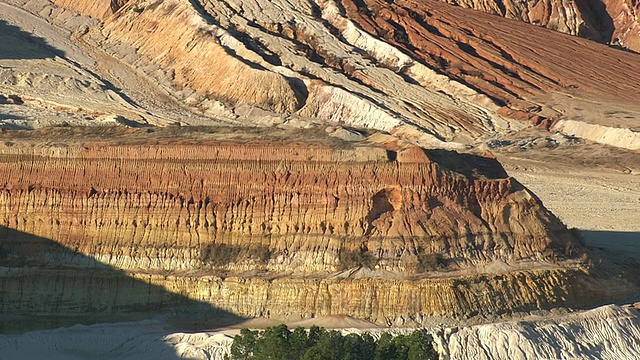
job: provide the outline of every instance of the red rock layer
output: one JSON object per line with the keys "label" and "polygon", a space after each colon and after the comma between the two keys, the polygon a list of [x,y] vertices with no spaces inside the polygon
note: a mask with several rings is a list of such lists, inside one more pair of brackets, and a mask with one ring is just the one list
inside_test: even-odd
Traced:
{"label": "red rock layer", "polygon": [[494,0],[444,0],[448,3],[538,25],[562,32],[583,37],[604,43],[620,46],[637,52],[640,51],[640,27],[638,23],[638,17],[640,13],[640,7],[638,2],[634,0],[614,0],[596,1],[592,0],[580,1],[548,0],[534,2],[517,0],[498,1]]}
{"label": "red rock layer", "polygon": [[547,30],[524,26],[520,23],[467,9],[462,9],[434,0],[402,0],[391,3],[377,0],[350,1],[342,0],[342,4],[347,16],[369,33],[379,36],[420,60],[518,110],[535,110],[536,104],[530,100],[550,92],[559,92],[599,102],[607,101],[636,104],[640,85],[640,62],[637,55],[616,50],[579,38],[568,38],[563,34]]}
{"label": "red rock layer", "polygon": [[[171,134],[183,141],[145,140],[142,130],[127,130],[126,144],[119,146],[105,140],[75,140],[62,129],[32,140],[22,134],[2,143],[0,159],[0,312],[6,314],[105,313],[179,305],[185,299],[242,315],[297,319],[342,313],[382,324],[421,323],[426,316],[467,316],[565,306],[585,306],[623,298],[637,289],[625,279],[614,277],[603,293],[603,278],[591,275],[574,260],[584,250],[567,229],[530,193],[507,175],[493,159],[388,143],[383,146],[364,143],[328,145],[310,140],[295,142],[193,140],[188,134]],[[50,144],[49,138],[68,138],[65,144]],[[119,135],[99,130],[102,139]]]}
{"label": "red rock layer", "polygon": [[[239,146],[232,144],[137,146],[115,148],[105,144],[85,144],[78,157],[4,156],[0,165],[0,215],[4,226],[54,240],[62,245],[120,268],[161,269],[189,269],[216,266],[229,269],[258,268],[274,270],[325,271],[363,265],[391,270],[404,270],[417,273],[425,256],[440,256],[453,267],[496,260],[550,259],[575,243],[564,227],[522,186],[502,173],[498,178],[487,178],[466,166],[469,158],[443,151],[426,155],[418,148],[398,152],[377,149],[390,157],[380,161],[352,161],[361,149],[335,151],[321,145],[292,144],[274,148],[272,143],[256,142]],[[220,255],[224,245],[233,257],[223,262],[208,257]],[[466,175],[447,170],[446,166],[463,171]],[[253,253],[261,251],[265,257],[256,258]],[[496,161],[477,157],[481,163]],[[345,254],[355,258],[350,263]]]}

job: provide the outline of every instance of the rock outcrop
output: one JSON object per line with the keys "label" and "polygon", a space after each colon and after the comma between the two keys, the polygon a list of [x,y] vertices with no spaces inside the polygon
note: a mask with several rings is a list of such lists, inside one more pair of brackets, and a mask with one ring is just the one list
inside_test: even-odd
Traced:
{"label": "rock outcrop", "polygon": [[640,357],[640,352],[636,346],[640,328],[640,319],[637,309],[608,306],[589,311],[547,320],[525,321],[493,324],[462,328],[448,334],[448,359],[487,359],[570,358],[593,359],[631,359]]}
{"label": "rock outcrop", "polygon": [[640,52],[640,27],[638,20],[640,9],[637,1],[629,0],[583,1],[578,2],[570,1],[539,1],[535,2],[523,1],[509,1],[445,0],[447,3],[481,11],[496,15],[529,23],[565,33],[628,49],[636,52]]}
{"label": "rock outcrop", "polygon": [[[162,131],[129,130],[121,145],[103,139],[123,135],[117,130],[55,130],[32,133],[3,143],[0,165],[0,217],[6,230],[3,236],[2,312],[23,314],[36,306],[41,312],[76,311],[83,308],[111,311],[130,307],[139,294],[118,294],[132,279],[81,270],[108,267],[124,270],[136,281],[244,316],[295,318],[342,314],[387,324],[419,323],[427,316],[455,317],[564,306],[586,306],[627,297],[636,287],[624,278],[589,275],[587,256],[577,239],[532,194],[506,174],[494,159],[440,150],[425,150],[382,134],[373,135],[365,142],[345,142],[312,133],[287,132],[261,133],[261,140],[249,137],[232,141],[234,131],[221,129],[211,134],[168,128]],[[155,289],[143,301],[145,307],[174,301]],[[68,139],[66,144],[49,143],[49,137]],[[598,285],[609,280],[606,292]],[[61,301],[42,301],[44,296]],[[183,140],[168,142],[167,136]]]}
{"label": "rock outcrop", "polygon": [[[320,143],[292,143],[277,145],[271,142],[256,140],[250,143],[210,142],[159,145],[149,144],[113,146],[103,142],[84,142],[81,147],[60,148],[43,147],[34,154],[7,155],[1,166],[4,186],[2,216],[7,227],[57,241],[62,245],[111,265],[126,269],[177,270],[194,268],[211,261],[215,268],[276,270],[302,272],[339,270],[341,254],[385,270],[417,273],[421,256],[437,255],[460,266],[496,261],[547,260],[578,243],[558,220],[530,193],[504,172],[495,160],[441,150],[425,151],[417,147],[395,148],[396,144],[385,143],[381,145],[349,144],[350,149],[333,149]],[[244,264],[234,259],[236,248],[248,256]],[[2,149],[10,154],[14,148],[30,152],[23,144]],[[248,257],[263,250],[265,259]],[[362,253],[371,254],[375,259],[359,259]],[[222,264],[225,255],[234,260],[229,264]]]}
{"label": "rock outcrop", "polygon": [[[434,0],[417,2],[410,0],[387,2],[380,0],[348,1],[200,1],[173,0],[169,1],[85,2],[56,1],[67,10],[53,11],[53,4],[37,8],[29,2],[23,6],[57,24],[70,17],[70,11],[99,17],[100,23],[75,30],[79,38],[102,49],[148,76],[179,101],[202,113],[249,125],[269,125],[280,122],[307,124],[316,121],[337,123],[386,131],[425,147],[454,148],[531,124],[560,131],[566,127],[554,125],[563,120],[610,127],[610,132],[633,130],[640,111],[637,103],[640,68],[637,54],[621,51],[584,39]],[[556,20],[555,14],[569,17],[587,12],[602,13],[591,6],[581,12],[573,11],[580,3],[552,4],[537,1],[535,9],[527,10],[529,4],[500,4],[464,3],[458,5],[482,9],[533,22],[540,11],[547,26],[566,22],[567,32],[574,33],[598,27],[595,20]],[[626,33],[625,44],[633,44],[634,30],[619,30]],[[630,148],[628,142],[609,142],[613,145]],[[621,111],[629,113],[621,118],[613,115]],[[602,137],[594,136],[590,140],[599,141]],[[632,9],[633,4],[619,7]]]}

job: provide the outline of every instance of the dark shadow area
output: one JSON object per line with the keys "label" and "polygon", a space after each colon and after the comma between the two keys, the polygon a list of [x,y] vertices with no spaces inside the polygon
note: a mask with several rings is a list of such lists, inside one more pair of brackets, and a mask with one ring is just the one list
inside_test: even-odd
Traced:
{"label": "dark shadow area", "polygon": [[[2,123],[4,124],[0,124],[0,129],[9,130],[33,130],[27,126],[21,126],[20,124],[10,123]],[[9,120],[20,120],[22,119],[16,117],[10,116],[6,116],[6,117],[2,114],[0,114],[0,121]]]}
{"label": "dark shadow area", "polygon": [[[17,116],[0,112],[0,121],[11,120],[24,120],[24,118],[20,116]],[[3,123],[2,128],[9,129],[17,129],[15,130],[22,129],[22,128],[16,125],[12,124],[4,124]]]}
{"label": "dark shadow area", "polygon": [[[608,280],[608,284],[600,289],[593,289],[596,293],[609,294],[618,294],[616,301],[607,301],[620,305],[631,304],[640,301],[640,232],[605,231],[593,230],[577,230],[578,235],[587,247],[589,258],[587,262],[591,275],[597,277]],[[626,291],[627,297],[619,296]]]}
{"label": "dark shadow area", "polygon": [[500,163],[494,158],[487,157],[471,154],[458,153],[454,151],[439,149],[429,149],[424,151],[429,158],[437,163],[445,169],[462,174],[471,179],[503,179],[508,178],[508,175]]}
{"label": "dark shadow area", "polygon": [[49,58],[53,58],[56,56],[64,57],[64,52],[49,45],[45,39],[38,37],[24,31],[18,27],[10,24],[3,20],[0,20],[0,60],[44,59]]}
{"label": "dark shadow area", "polygon": [[[16,60],[39,59],[55,58],[56,56],[62,58],[78,67],[83,69],[104,83],[104,90],[111,90],[117,93],[127,102],[135,106],[140,106],[130,98],[119,88],[106,79],[70,59],[66,58],[65,52],[48,44],[46,40],[24,31],[20,28],[10,24],[3,20],[0,20],[0,60]],[[0,104],[2,103],[2,99],[0,99]]]}
{"label": "dark shadow area", "polygon": [[578,32],[578,36],[607,44],[611,43],[613,34],[615,27],[612,19],[607,11],[605,4],[600,0],[577,0],[576,5],[585,20],[584,24],[581,24]]}
{"label": "dark shadow area", "polygon": [[590,247],[600,249],[612,253],[618,253],[639,259],[640,259],[640,232],[603,231],[587,230],[579,230],[580,233],[586,245]]}
{"label": "dark shadow area", "polygon": [[[191,331],[224,327],[241,323],[244,319],[231,313],[215,308],[211,304],[195,301],[180,294],[172,293],[159,286],[147,282],[150,276],[139,276],[135,278],[123,271],[101,263],[91,257],[60,245],[52,240],[9,228],[0,225],[0,334],[17,334],[31,331],[73,326],[77,324],[85,325],[137,321],[159,317],[166,320],[160,337],[178,331]],[[172,348],[160,341],[161,346],[167,346],[167,352],[171,354]],[[74,336],[63,332],[62,336]],[[129,327],[141,326],[134,324]]]}
{"label": "dark shadow area", "polygon": [[12,114],[2,110],[4,105],[6,110],[10,110],[12,106],[19,106],[23,104],[22,99],[15,95],[3,96],[5,95],[0,94],[0,122],[10,121],[5,123],[0,124],[0,129],[15,130],[23,130],[27,128],[18,124],[11,122],[14,121],[18,121],[27,120],[23,116]]}

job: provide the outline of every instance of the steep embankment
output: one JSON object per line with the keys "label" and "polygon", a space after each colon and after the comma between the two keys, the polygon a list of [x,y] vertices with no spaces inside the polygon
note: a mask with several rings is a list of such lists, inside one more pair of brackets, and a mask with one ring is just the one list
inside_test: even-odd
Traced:
{"label": "steep embankment", "polygon": [[[129,129],[127,143],[117,145],[103,139],[119,135],[117,130],[102,130],[97,136],[84,130],[58,131],[52,136],[70,139],[68,145],[49,144],[47,134],[34,133],[22,139],[14,137],[2,145],[0,215],[9,231],[3,242],[4,257],[11,268],[3,273],[3,313],[25,312],[27,308],[40,307],[39,312],[79,309],[88,298],[74,295],[89,291],[94,307],[109,312],[120,296],[112,293],[105,300],[97,296],[111,288],[118,289],[125,285],[74,270],[108,265],[128,272],[134,278],[241,315],[292,318],[346,314],[380,323],[397,324],[422,321],[425,316],[466,316],[562,306],[585,306],[627,297],[636,288],[624,279],[593,276],[578,261],[584,250],[570,232],[529,192],[506,174],[494,159],[442,151],[428,151],[376,134],[366,142],[347,143],[336,140],[293,140],[296,133],[277,133],[278,142],[246,138],[240,143],[223,139],[235,133],[229,130],[208,135],[168,129],[154,134]],[[64,298],[63,303],[34,301],[49,291]],[[72,268],[57,275],[55,284],[43,281],[59,267]],[[609,281],[607,292],[598,288],[604,278]],[[312,137],[313,131],[297,135],[300,139]],[[165,140],[167,135],[182,138],[180,142]],[[11,291],[20,282],[22,291]],[[163,303],[161,296],[150,303]],[[46,269],[31,268],[34,263]],[[63,290],[78,287],[78,292]]]}

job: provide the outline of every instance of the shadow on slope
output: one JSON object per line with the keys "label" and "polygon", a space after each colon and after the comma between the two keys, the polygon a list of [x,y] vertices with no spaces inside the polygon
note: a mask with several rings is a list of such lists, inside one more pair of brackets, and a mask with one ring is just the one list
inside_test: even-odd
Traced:
{"label": "shadow on slope", "polygon": [[602,0],[588,0],[584,1],[577,1],[576,5],[586,20],[579,27],[578,36],[608,44],[613,40],[613,35],[615,28],[613,20],[607,11],[606,6]]}
{"label": "shadow on slope", "polygon": [[614,253],[621,253],[633,258],[640,259],[640,232],[605,231],[587,230],[580,230],[580,233],[583,238],[586,245],[608,251]]}
{"label": "shadow on slope", "polygon": [[424,150],[428,157],[444,168],[464,175],[470,179],[503,179],[508,178],[508,175],[500,163],[495,158],[485,157],[477,155],[464,153],[460,153],[453,151],[441,149],[430,149]]}
{"label": "shadow on slope", "polygon": [[3,20],[0,20],[0,60],[14,60],[37,59],[42,59],[53,58],[56,56],[64,57],[64,52],[49,45],[46,40],[24,31],[18,27],[10,24]]}
{"label": "shadow on slope", "polygon": [[202,326],[211,327],[229,326],[245,320],[237,316],[216,308],[207,303],[198,302],[179,294],[172,293],[160,286],[152,284],[152,278],[164,275],[141,274],[130,274],[99,262],[91,257],[64,247],[54,241],[0,225],[0,333],[16,333],[74,325],[134,321],[160,316],[167,317],[169,322],[182,328]]}

